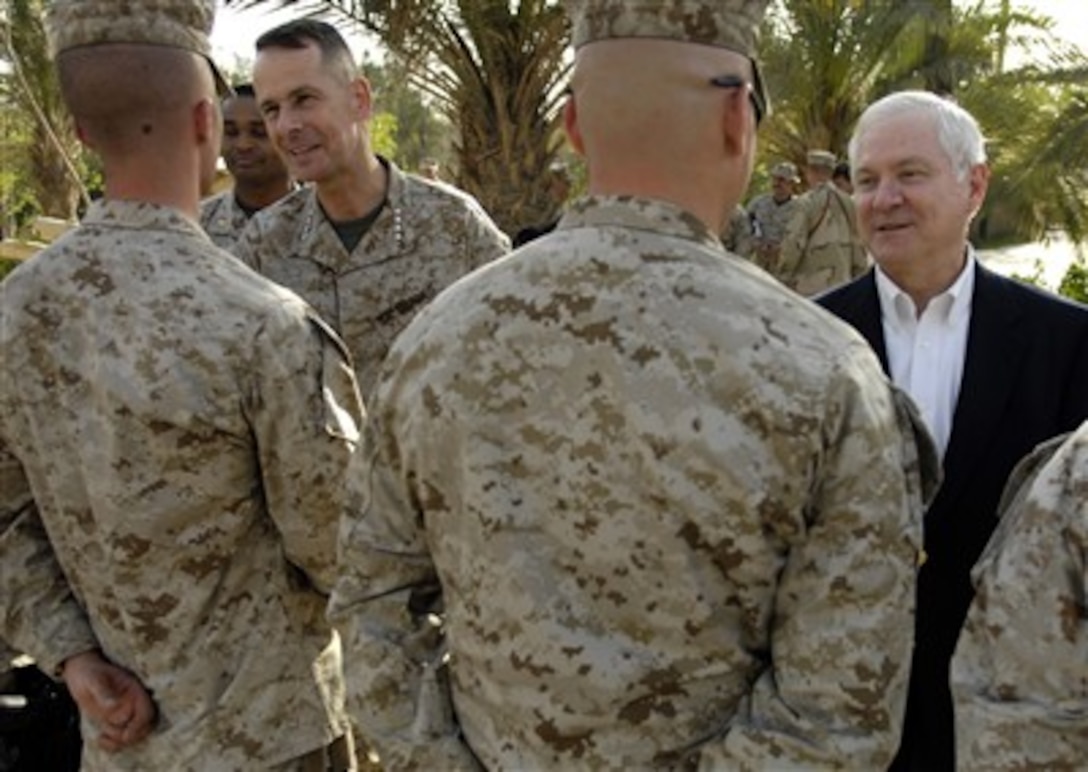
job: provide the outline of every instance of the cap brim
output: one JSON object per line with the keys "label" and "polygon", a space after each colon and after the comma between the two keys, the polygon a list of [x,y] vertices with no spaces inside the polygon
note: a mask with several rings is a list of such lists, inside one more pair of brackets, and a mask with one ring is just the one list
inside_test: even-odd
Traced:
{"label": "cap brim", "polygon": [[224,98],[235,95],[232,87],[224,77],[219,69],[211,58],[206,56],[205,58],[211,68],[215,82],[217,94],[220,98]]}

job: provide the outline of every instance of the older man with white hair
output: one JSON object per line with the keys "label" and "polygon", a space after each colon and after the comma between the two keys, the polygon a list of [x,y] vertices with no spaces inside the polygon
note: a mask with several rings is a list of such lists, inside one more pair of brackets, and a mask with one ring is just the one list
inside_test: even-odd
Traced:
{"label": "older man with white hair", "polygon": [[994,529],[999,495],[1014,464],[1040,441],[1075,428],[1088,414],[1088,308],[997,275],[980,265],[968,240],[969,225],[985,199],[990,175],[982,132],[975,119],[959,105],[927,92],[895,92],[867,108],[858,122],[850,147],[860,234],[877,266],[863,277],[817,301],[857,328],[870,342],[893,381],[914,398],[943,456],[944,482],[925,519],[926,561],[920,571],[916,640],[904,740],[895,769],[948,770],[953,768],[953,719],[948,666],[972,596],[970,571]]}

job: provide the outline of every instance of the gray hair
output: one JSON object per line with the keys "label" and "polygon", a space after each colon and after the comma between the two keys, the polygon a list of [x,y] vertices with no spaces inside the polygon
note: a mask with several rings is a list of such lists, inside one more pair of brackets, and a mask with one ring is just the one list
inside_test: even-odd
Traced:
{"label": "gray hair", "polygon": [[888,95],[869,106],[860,117],[849,142],[848,151],[852,168],[858,168],[857,154],[861,140],[873,124],[885,118],[911,113],[929,115],[935,125],[939,142],[953,166],[959,180],[965,179],[971,168],[987,161],[984,136],[978,123],[972,115],[952,100],[926,91],[903,91]]}

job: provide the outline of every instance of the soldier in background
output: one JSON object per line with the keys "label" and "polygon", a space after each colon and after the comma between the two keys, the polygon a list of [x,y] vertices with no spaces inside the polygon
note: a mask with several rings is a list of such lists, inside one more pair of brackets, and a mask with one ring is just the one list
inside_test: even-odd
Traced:
{"label": "soldier in background", "polygon": [[772,191],[758,196],[749,202],[748,209],[752,224],[753,241],[751,259],[763,269],[772,272],[778,264],[781,243],[796,205],[795,186],[799,181],[796,165],[785,161],[774,165],[771,170]]}
{"label": "soldier in background", "polygon": [[835,167],[833,171],[832,178],[833,183],[842,191],[848,195],[853,195],[853,188],[849,164],[845,162],[840,162]]}
{"label": "soldier in background", "polygon": [[301,294],[339,332],[351,351],[360,386],[366,396],[392,340],[437,293],[467,273],[507,252],[510,243],[473,197],[451,186],[405,173],[373,151],[368,130],[372,107],[369,83],[358,72],[344,39],[333,26],[313,19],[300,19],[276,27],[258,38],[253,86],[272,141],[296,180],[308,184],[255,217],[234,252],[257,271]]}
{"label": "soldier in background", "polygon": [[352,713],[389,768],[439,769],[704,768],[712,769],[883,768],[896,749],[906,690],[923,498],[919,463],[934,474],[936,459],[928,442],[920,459],[908,405],[892,390],[862,337],[723,248],[718,233],[748,184],[765,97],[752,56],[765,1],[681,0],[671,3],[585,0],[573,7],[575,63],[565,122],[572,143],[588,160],[590,195],[571,204],[556,230],[449,288],[404,331],[384,364],[360,458],[368,488],[342,524],[339,580],[328,610],[342,634]]}
{"label": "soldier in background", "polygon": [[252,272],[212,244],[198,224],[199,196],[211,185],[219,152],[220,116],[208,36],[216,7],[211,0],[54,0],[46,18],[63,97],[84,141],[104,163],[105,197],[91,204],[81,225],[17,268],[0,286],[0,357],[9,375],[0,380],[0,637],[34,658],[43,671],[64,680],[82,715],[85,770],[348,769],[353,764],[343,693],[339,640],[323,616],[334,560],[336,519],[352,481],[344,477],[363,417],[347,351],[302,299]]}
{"label": "soldier in background", "polygon": [[739,256],[747,258],[751,257],[754,248],[752,222],[748,213],[742,205],[737,204],[726,219],[720,237],[724,247],[729,251]]}
{"label": "soldier in background", "polygon": [[233,187],[204,200],[201,205],[200,223],[216,245],[230,251],[253,214],[277,201],[291,191],[293,187],[287,168],[274,149],[266,131],[263,119],[258,109],[251,83],[234,86],[234,93],[223,98],[223,136],[221,154],[233,181]]}
{"label": "soldier in background", "polygon": [[421,177],[433,181],[441,181],[441,168],[438,160],[431,157],[427,157],[422,159],[419,165],[419,173]]}
{"label": "soldier in background", "polygon": [[1086,420],[1076,432],[1043,445],[1014,470],[1003,498],[1001,522],[973,571],[976,593],[953,658],[951,678],[955,709],[955,737],[959,770],[1032,769],[1079,769],[1088,760],[1088,714],[1084,687],[1088,665],[1088,614],[1083,597],[1088,581],[1088,427]]}
{"label": "soldier in background", "polygon": [[811,189],[801,197],[787,227],[778,263],[773,272],[785,285],[803,295],[811,296],[861,276],[868,270],[869,261],[858,234],[857,219],[853,201],[830,180],[837,161],[831,152],[814,149],[807,154],[806,180]]}

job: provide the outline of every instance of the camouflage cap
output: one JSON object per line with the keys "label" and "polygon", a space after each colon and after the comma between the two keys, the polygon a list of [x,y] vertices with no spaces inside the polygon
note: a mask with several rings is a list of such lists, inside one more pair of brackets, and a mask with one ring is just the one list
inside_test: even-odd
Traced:
{"label": "camouflage cap", "polygon": [[781,162],[774,165],[771,170],[771,177],[786,179],[792,181],[799,181],[799,176],[797,168],[792,162]]}
{"label": "camouflage cap", "polygon": [[675,40],[726,48],[754,58],[761,23],[769,0],[568,0],[568,9],[573,23],[573,45],[577,48],[596,41],[619,38],[651,38]]}
{"label": "camouflage cap", "polygon": [[220,94],[230,93],[230,88],[211,58],[210,34],[215,16],[215,0],[55,0],[48,5],[47,31],[53,55],[76,48],[109,44],[137,44],[169,47],[190,51],[204,57],[212,68]]}
{"label": "camouflage cap", "polygon": [[826,150],[809,150],[806,159],[808,165],[812,167],[834,169],[837,162],[836,156],[832,153]]}

